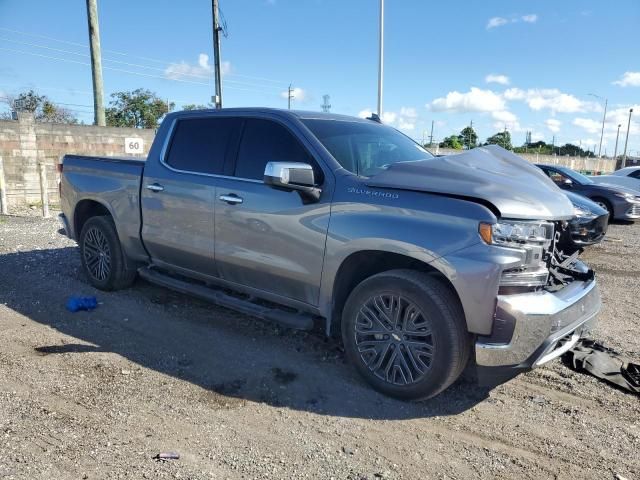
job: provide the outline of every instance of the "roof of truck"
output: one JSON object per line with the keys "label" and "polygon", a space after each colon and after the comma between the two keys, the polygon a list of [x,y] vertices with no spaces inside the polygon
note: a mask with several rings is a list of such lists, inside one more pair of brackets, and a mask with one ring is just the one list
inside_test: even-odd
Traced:
{"label": "roof of truck", "polygon": [[240,107],[236,108],[224,108],[221,110],[213,109],[191,110],[171,112],[168,116],[183,116],[192,113],[200,113],[204,112],[211,113],[240,113],[244,114],[251,113],[269,113],[284,116],[293,116],[302,119],[317,119],[343,121],[370,122],[370,120],[352,116],[339,114],[312,111],[294,110],[260,107]]}

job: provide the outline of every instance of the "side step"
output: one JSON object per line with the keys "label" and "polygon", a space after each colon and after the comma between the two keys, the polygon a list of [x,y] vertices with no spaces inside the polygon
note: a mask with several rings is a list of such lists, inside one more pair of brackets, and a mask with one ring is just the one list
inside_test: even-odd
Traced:
{"label": "side step", "polygon": [[253,303],[247,300],[240,299],[227,294],[222,291],[176,278],[162,273],[150,267],[143,267],[138,270],[139,276],[150,282],[185,294],[194,296],[218,305],[252,316],[277,323],[289,328],[301,330],[311,330],[314,324],[313,316],[303,313],[294,313]]}

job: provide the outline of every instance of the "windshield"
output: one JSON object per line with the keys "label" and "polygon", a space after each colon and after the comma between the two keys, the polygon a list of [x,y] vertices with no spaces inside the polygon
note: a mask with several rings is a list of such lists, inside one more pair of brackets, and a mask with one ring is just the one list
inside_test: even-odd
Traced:
{"label": "windshield", "polygon": [[563,174],[568,177],[575,182],[579,184],[586,185],[595,183],[588,177],[568,168],[559,168],[558,170]]}
{"label": "windshield", "polygon": [[344,168],[358,175],[370,177],[385,169],[390,165],[396,163],[428,159],[433,158],[431,154],[413,140],[393,128],[373,122],[361,122],[337,120],[311,119],[302,121],[340,164]]}

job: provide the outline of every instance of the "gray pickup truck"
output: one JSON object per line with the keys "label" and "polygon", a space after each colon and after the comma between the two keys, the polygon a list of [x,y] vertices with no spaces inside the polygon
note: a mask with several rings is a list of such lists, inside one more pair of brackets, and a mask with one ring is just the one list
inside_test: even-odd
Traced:
{"label": "gray pickup truck", "polygon": [[574,254],[564,254],[560,240],[574,214],[574,207],[560,189],[536,167],[498,146],[482,147],[454,156],[436,158],[407,136],[374,120],[329,114],[268,109],[225,109],[171,113],[163,120],[146,161],[121,158],[98,158],[70,155],[64,157],[61,182],[62,220],[67,234],[79,243],[82,264],[90,282],[99,289],[112,290],[130,286],[137,275],[152,282],[294,328],[308,329],[320,321],[329,336],[341,332],[346,355],[366,381],[383,393],[403,399],[431,398],[451,385],[468,365],[476,368],[481,380],[507,378],[550,361],[569,349],[594,323],[601,304],[594,274]]}

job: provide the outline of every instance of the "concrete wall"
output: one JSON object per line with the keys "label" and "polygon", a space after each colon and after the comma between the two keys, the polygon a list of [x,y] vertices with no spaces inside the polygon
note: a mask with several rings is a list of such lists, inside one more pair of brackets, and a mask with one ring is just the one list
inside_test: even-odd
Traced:
{"label": "concrete wall", "polygon": [[144,155],[147,154],[155,135],[154,130],[45,123],[36,123],[32,114],[19,113],[18,121],[0,121],[0,155],[3,159],[5,177],[7,188],[7,202],[10,207],[36,203],[40,202],[40,184],[38,170],[38,164],[42,162],[46,165],[47,179],[50,203],[59,204],[56,172],[55,167],[64,154],[76,154],[106,156],[132,156],[125,153],[125,138],[130,137],[142,138],[144,142]]}
{"label": "concrete wall", "polygon": [[[593,174],[602,174],[609,173],[615,170],[615,160],[608,158],[594,158],[582,157],[562,156],[540,155],[533,153],[527,154],[516,154],[532,163],[537,163],[566,166],[578,171],[589,172]],[[432,152],[439,155],[447,155],[464,153],[462,150],[458,150],[439,148],[432,148]]]}

